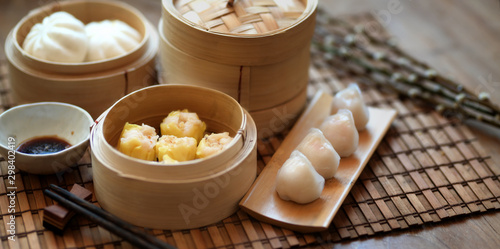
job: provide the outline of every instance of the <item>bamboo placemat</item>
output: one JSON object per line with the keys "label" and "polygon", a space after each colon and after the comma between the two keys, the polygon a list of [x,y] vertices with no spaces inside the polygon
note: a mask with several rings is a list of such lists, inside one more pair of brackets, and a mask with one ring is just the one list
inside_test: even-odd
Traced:
{"label": "bamboo placemat", "polygon": [[[347,197],[329,230],[320,233],[302,234],[259,222],[240,211],[218,223],[197,229],[176,231],[150,230],[152,234],[180,248],[278,248],[309,245],[348,239],[406,228],[430,222],[438,222],[450,217],[500,209],[500,170],[492,161],[466,126],[456,120],[444,117],[432,110],[417,106],[414,101],[400,97],[377,86],[376,80],[345,59],[332,57],[313,48],[308,93],[311,98],[318,89],[333,93],[345,87],[347,83],[355,81],[361,84],[365,99],[369,105],[396,108],[400,114]],[[31,175],[19,172],[15,174],[16,195],[15,212],[9,213],[7,161],[0,159],[0,173],[4,179],[0,183],[0,248],[132,248],[129,244],[100,227],[81,217],[72,220],[62,236],[56,235],[42,227],[43,208],[54,203],[51,199],[44,196],[42,191],[52,183],[68,188],[76,182],[93,191],[90,157],[88,153],[74,169],[63,174],[46,176]],[[341,38],[355,24],[374,25],[375,35],[385,40],[388,36],[372,17],[366,14],[344,18],[347,23],[331,20],[320,13],[315,40],[323,39],[326,33]],[[260,172],[286,135],[285,133],[258,143],[258,166]],[[0,60],[0,112],[12,106],[6,62]],[[10,215],[15,215],[16,227],[16,243],[8,239]],[[377,46],[368,41],[365,46]],[[396,71],[402,68],[393,67],[388,69]]]}

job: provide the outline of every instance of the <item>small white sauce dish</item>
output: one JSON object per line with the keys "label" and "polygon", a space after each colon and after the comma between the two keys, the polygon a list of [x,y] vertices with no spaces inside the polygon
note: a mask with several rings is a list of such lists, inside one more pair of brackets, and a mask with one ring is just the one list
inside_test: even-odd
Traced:
{"label": "small white sauce dish", "polygon": [[[29,104],[21,105],[11,108],[0,114],[0,153],[7,162],[8,166],[14,165],[18,169],[28,173],[45,175],[52,174],[66,170],[74,165],[82,158],[89,144],[90,129],[94,121],[88,112],[81,108],[70,104],[55,102],[40,102]],[[43,154],[32,154],[22,153],[16,150],[20,144],[34,138],[44,136],[55,136],[68,142],[72,146],[58,152]]]}

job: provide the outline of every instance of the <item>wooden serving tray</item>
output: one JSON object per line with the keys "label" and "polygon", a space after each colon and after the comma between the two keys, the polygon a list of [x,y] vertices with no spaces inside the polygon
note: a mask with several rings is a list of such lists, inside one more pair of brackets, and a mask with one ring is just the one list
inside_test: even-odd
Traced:
{"label": "wooden serving tray", "polygon": [[359,145],[354,154],[349,157],[341,159],[338,170],[335,176],[325,182],[325,186],[320,198],[308,204],[298,204],[294,202],[281,200],[275,190],[275,180],[277,172],[293,151],[312,127],[318,127],[325,118],[330,115],[332,96],[322,92],[318,92],[283,142],[240,203],[240,207],[250,215],[262,221],[292,230],[302,232],[313,232],[327,229],[360,174],[381,141],[397,114],[395,110],[369,107],[370,119],[365,130],[359,133]]}

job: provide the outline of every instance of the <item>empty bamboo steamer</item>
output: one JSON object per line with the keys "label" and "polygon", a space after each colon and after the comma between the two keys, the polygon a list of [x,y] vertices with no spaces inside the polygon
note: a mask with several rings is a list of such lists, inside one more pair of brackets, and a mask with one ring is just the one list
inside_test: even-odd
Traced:
{"label": "empty bamboo steamer", "polygon": [[[233,214],[238,208],[238,203],[255,180],[257,168],[257,156],[256,151],[257,131],[252,118],[233,98],[219,91],[195,86],[181,85],[159,85],[143,88],[122,98],[100,117],[91,132],[92,164],[95,194],[100,205],[106,210],[135,225],[159,229],[185,229],[199,227],[215,223]],[[206,123],[208,132],[229,132],[233,139],[228,148],[216,155],[206,158],[166,165],[156,162],[140,160],[124,155],[115,148],[125,122],[150,125],[158,131],[161,121],[172,111],[185,108],[196,113]]]}
{"label": "empty bamboo steamer", "polygon": [[256,1],[242,0],[235,1],[232,7],[227,5],[227,0],[163,0],[163,8],[162,19],[159,24],[161,69],[160,82],[164,84],[195,84],[223,91],[233,97],[254,117],[259,133],[263,137],[277,133],[285,129],[300,112],[306,103],[306,92],[310,59],[310,42],[314,31],[317,0],[285,0],[281,1],[269,0]]}
{"label": "empty bamboo steamer", "polygon": [[[70,103],[84,108],[95,118],[115,102],[126,94],[143,87],[151,85],[157,81],[155,62],[156,55],[158,51],[159,39],[156,29],[138,10],[127,4],[118,1],[77,0],[73,1],[58,1],[33,10],[20,21],[13,29],[8,36],[5,43],[5,50],[8,61],[9,74],[14,103],[19,104],[43,101],[54,101]],[[24,51],[21,45],[33,25],[41,22],[43,18],[57,11],[67,11],[85,24],[93,21],[110,20],[118,19],[126,23],[138,31],[142,37],[140,44],[133,50],[121,56],[109,59],[92,62],[72,63],[61,63],[42,60],[34,57]]]}

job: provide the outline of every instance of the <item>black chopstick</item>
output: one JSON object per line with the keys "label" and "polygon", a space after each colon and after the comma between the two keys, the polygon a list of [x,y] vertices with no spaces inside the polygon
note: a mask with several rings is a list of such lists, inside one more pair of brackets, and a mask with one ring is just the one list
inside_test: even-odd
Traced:
{"label": "black chopstick", "polygon": [[[126,229],[147,241],[153,244],[160,246],[165,246],[166,243],[151,235],[144,232],[140,230],[136,227],[126,222],[106,211],[94,205],[93,204],[82,199],[70,192],[65,189],[53,184],[48,185],[53,191],[62,196],[70,200],[105,219],[110,221],[115,224]],[[171,246],[169,247],[163,247],[166,248],[174,248]]]}
{"label": "black chopstick", "polygon": [[91,203],[80,198],[66,190],[55,185],[51,184],[50,187],[54,192],[47,189],[43,192],[48,196],[67,208],[85,216],[94,222],[100,225],[111,232],[123,238],[133,244],[141,248],[149,248],[153,249],[162,248],[171,249],[175,247],[164,242],[155,237],[140,230],[132,225],[101,209]]}

